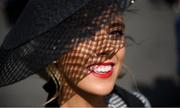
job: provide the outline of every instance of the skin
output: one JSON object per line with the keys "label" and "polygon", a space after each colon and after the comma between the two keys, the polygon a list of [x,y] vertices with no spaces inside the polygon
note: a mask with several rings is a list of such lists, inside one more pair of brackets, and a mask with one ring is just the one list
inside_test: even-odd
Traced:
{"label": "skin", "polygon": [[[77,87],[72,88],[76,91],[76,93],[73,97],[61,106],[62,107],[96,107],[100,107],[107,106],[105,102],[104,97],[112,91],[118,76],[120,73],[121,68],[123,63],[125,52],[125,47],[124,47],[119,50],[118,51],[111,59],[109,59],[106,61],[104,62],[112,62],[115,64],[113,69],[113,73],[110,77],[106,78],[101,78],[93,76],[95,75],[90,74],[78,83]],[[94,101],[95,100],[97,101]]]}

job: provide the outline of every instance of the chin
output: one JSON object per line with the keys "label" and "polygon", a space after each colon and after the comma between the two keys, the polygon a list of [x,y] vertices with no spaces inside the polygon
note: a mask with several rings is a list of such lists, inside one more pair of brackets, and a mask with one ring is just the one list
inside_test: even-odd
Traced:
{"label": "chin", "polygon": [[90,92],[96,95],[102,96],[106,96],[107,95],[113,90],[114,86],[114,84],[112,85],[102,84],[104,85],[95,85],[95,87],[92,87],[91,91]]}
{"label": "chin", "polygon": [[81,81],[79,82],[78,86],[80,89],[93,95],[104,96],[108,95],[113,89],[115,84],[115,81],[113,77],[105,78],[106,79],[97,78],[91,75],[88,76]]}

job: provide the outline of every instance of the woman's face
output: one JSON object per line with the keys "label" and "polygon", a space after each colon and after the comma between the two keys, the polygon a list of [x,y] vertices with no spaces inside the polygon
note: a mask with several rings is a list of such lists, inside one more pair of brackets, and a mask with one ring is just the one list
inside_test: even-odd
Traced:
{"label": "woman's face", "polygon": [[[121,69],[124,57],[125,52],[124,31],[124,26],[122,17],[119,13],[118,9],[111,6],[106,10],[102,11],[102,15],[99,15],[90,22],[87,22],[91,24],[87,26],[86,25],[81,28],[74,28],[74,31],[78,32],[78,30],[83,30],[88,33],[92,34],[92,36],[85,37],[82,33],[76,33],[83,36],[78,36],[71,40],[72,45],[68,46],[73,46],[72,50],[66,53],[59,59],[57,63],[63,79],[60,81],[63,86],[64,94],[68,100],[71,96],[71,89],[79,89],[86,92],[93,94],[100,95],[106,95],[111,92],[114,86],[119,73]],[[85,14],[85,19],[89,16]],[[69,85],[70,87],[66,86]]]}
{"label": "woman's face", "polygon": [[84,41],[80,42],[69,52],[64,55],[60,61],[60,65],[64,76],[69,83],[70,84],[74,86],[74,85],[83,90],[90,93],[98,95],[106,95],[111,92],[114,86],[119,73],[121,69],[124,57],[125,51],[125,45],[123,31],[122,17],[117,15],[113,20],[108,23],[98,31],[95,34],[95,35],[88,39]]}

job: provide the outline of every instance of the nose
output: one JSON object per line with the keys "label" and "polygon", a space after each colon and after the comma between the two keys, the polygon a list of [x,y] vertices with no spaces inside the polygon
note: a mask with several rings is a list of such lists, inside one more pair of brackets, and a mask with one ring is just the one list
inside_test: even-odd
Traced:
{"label": "nose", "polygon": [[102,45],[101,47],[97,48],[95,55],[98,57],[104,56],[105,57],[111,58],[112,56],[116,54],[117,51],[124,47],[125,47],[125,40],[123,38],[120,40],[110,40],[105,43],[104,42],[104,46]]}

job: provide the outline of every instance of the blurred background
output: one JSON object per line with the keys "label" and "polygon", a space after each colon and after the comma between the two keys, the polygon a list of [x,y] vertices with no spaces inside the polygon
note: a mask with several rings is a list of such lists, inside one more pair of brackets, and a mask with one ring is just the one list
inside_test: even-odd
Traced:
{"label": "blurred background", "polygon": [[[138,90],[142,93],[148,98],[152,105],[157,107],[164,106],[180,106],[180,4],[179,0],[136,0],[135,4],[128,9],[130,10],[124,13],[124,17],[126,25],[126,34],[131,37],[136,41],[134,42],[130,41],[126,53],[125,63],[128,67],[128,71],[125,69],[125,76],[118,80],[117,84],[122,87],[130,91]],[[43,104],[46,100],[47,94],[42,87],[46,82],[46,81],[36,74],[31,76],[24,80],[9,86],[0,88],[0,107],[9,106],[17,107],[18,106],[43,106]],[[28,0],[0,0],[0,44],[1,44],[5,36],[14,24],[18,17],[22,11]]]}

